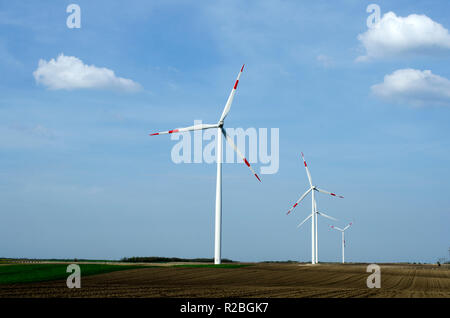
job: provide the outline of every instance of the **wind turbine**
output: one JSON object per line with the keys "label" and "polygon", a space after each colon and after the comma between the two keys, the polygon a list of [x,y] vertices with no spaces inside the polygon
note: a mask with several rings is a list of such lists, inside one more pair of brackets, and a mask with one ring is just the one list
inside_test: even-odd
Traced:
{"label": "wind turbine", "polygon": [[310,218],[314,215],[315,215],[315,234],[316,234],[314,238],[315,238],[315,243],[316,247],[315,252],[316,263],[318,263],[318,254],[317,241],[317,233],[318,215],[319,215],[332,220],[337,221],[339,221],[337,219],[317,210],[317,205],[315,199],[314,202],[314,209],[315,213],[314,214],[312,213],[300,223],[297,227],[298,228],[299,228]]}
{"label": "wind turbine", "polygon": [[312,219],[311,228],[312,254],[312,258],[311,263],[314,264],[318,263],[318,237],[317,232],[318,228],[317,223],[317,215],[321,215],[325,217],[332,218],[322,212],[317,211],[315,196],[316,191],[336,197],[343,198],[343,196],[338,195],[334,193],[323,190],[314,185],[313,186],[311,175],[304,157],[304,153],[301,153],[304,164],[309,182],[310,187],[297,201],[287,213],[287,215],[291,213],[304,198],[311,192],[312,196],[312,211],[310,215],[303,221],[297,226],[299,227],[310,218]]}
{"label": "wind turbine", "polygon": [[227,134],[224,128],[224,121],[230,110],[240,77],[244,68],[244,64],[239,73],[226,103],[223,111],[218,123],[216,124],[202,124],[161,132],[150,134],[150,136],[190,131],[210,129],[211,128],[217,128],[216,160],[217,164],[216,194],[215,215],[215,245],[214,264],[221,264],[221,234],[222,204],[222,155],[223,141],[222,134],[234,150],[241,158],[258,180],[261,182],[259,177],[252,168],[247,160],[239,150],[231,138]]}
{"label": "wind turbine", "polygon": [[342,229],[338,227],[332,225],[330,226],[331,228],[336,230],[341,231],[342,235],[342,262],[344,265],[345,261],[345,239],[344,235],[346,229],[347,230],[352,224],[353,223],[349,223],[347,226]]}

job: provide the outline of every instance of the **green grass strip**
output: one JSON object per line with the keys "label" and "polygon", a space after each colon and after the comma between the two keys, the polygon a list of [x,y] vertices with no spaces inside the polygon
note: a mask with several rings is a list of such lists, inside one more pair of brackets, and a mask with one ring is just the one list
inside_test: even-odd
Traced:
{"label": "green grass strip", "polygon": [[[70,264],[17,264],[13,265],[4,265],[0,266],[0,284],[27,283],[66,279],[71,273],[66,273],[67,266]],[[80,266],[81,274],[81,278],[88,275],[92,275],[139,268],[143,268],[146,266],[124,265],[89,264],[77,264]]]}

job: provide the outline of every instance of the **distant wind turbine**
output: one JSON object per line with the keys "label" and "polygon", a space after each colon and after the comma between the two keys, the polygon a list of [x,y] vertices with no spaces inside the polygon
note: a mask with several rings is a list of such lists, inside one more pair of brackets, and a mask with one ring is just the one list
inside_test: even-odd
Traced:
{"label": "distant wind turbine", "polygon": [[238,75],[227,101],[222,114],[217,124],[202,124],[156,133],[150,134],[150,136],[190,131],[199,130],[203,130],[213,128],[217,128],[216,160],[217,164],[216,194],[215,217],[215,245],[214,264],[221,264],[221,234],[222,204],[222,155],[223,141],[222,134],[234,150],[242,159],[257,179],[261,182],[259,177],[252,168],[247,160],[239,150],[231,138],[227,134],[224,128],[224,121],[230,110],[239,81],[241,75],[245,66],[243,65]]}
{"label": "distant wind turbine", "polygon": [[353,224],[351,223],[350,222],[347,226],[342,229],[333,225],[330,226],[331,228],[336,230],[341,231],[342,235],[342,262],[344,265],[345,261],[345,239],[344,234],[347,229]]}
{"label": "distant wind turbine", "polygon": [[321,189],[313,185],[311,175],[304,157],[304,153],[301,153],[304,164],[309,182],[310,187],[297,201],[287,213],[287,215],[291,213],[306,196],[311,192],[312,194],[312,211],[310,215],[297,226],[299,227],[310,218],[312,221],[311,226],[312,254],[312,258],[311,263],[314,264],[318,263],[318,237],[317,232],[318,228],[317,223],[317,215],[321,215],[328,218],[335,219],[321,212],[318,212],[317,209],[315,197],[315,191],[323,193],[328,194],[335,197],[344,198],[344,197]]}
{"label": "distant wind turbine", "polygon": [[[325,214],[326,213],[320,212],[317,209],[317,205],[315,200],[314,204],[315,208],[315,214],[318,215],[322,216],[329,219],[336,221],[338,221],[339,220],[335,218]],[[301,222],[297,227],[298,228],[300,228],[308,219],[312,217],[312,214],[311,214]]]}

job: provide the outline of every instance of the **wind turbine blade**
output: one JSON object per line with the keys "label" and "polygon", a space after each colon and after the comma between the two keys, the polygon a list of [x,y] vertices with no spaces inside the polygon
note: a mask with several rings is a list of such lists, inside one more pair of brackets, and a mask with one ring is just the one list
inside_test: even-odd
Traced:
{"label": "wind turbine blade", "polygon": [[230,110],[238,84],[240,77],[243,71],[244,65],[243,65],[238,75],[235,83],[233,89],[232,89],[225,106],[222,114],[220,118],[219,123],[223,123],[224,120],[228,114]]}
{"label": "wind turbine blade", "polygon": [[312,214],[311,214],[301,222],[297,227],[298,228],[302,226],[308,219],[312,217]]}
{"label": "wind turbine blade", "polygon": [[317,212],[318,214],[332,220],[337,221],[338,221],[336,218],[332,217],[321,212]]}
{"label": "wind turbine blade", "polygon": [[304,164],[307,174],[309,182],[311,187],[313,186],[312,184],[312,180],[307,164],[305,160],[303,152],[301,152],[301,154]]}
{"label": "wind turbine blade", "polygon": [[343,230],[344,231],[349,228],[352,224],[352,222],[348,224]]}
{"label": "wind turbine blade", "polygon": [[336,226],[331,225],[330,228],[341,231],[342,231],[344,230]]}
{"label": "wind turbine blade", "polygon": [[329,192],[318,188],[316,186],[316,190],[322,193],[331,195],[336,197],[343,198],[345,197],[338,195],[334,193]]}
{"label": "wind turbine blade", "polygon": [[309,194],[310,191],[311,193],[312,189],[313,188],[309,188],[297,201],[290,210],[286,213],[287,215],[291,213],[294,208]]}
{"label": "wind turbine blade", "polygon": [[261,182],[260,178],[259,177],[255,172],[248,161],[239,150],[232,140],[226,133],[225,129],[223,127],[221,130],[227,141],[232,147],[235,151],[241,158],[251,171],[257,179]]}
{"label": "wind turbine blade", "polygon": [[220,126],[217,124],[198,124],[200,125],[188,126],[190,127],[179,128],[172,130],[155,133],[149,134],[150,136],[159,135],[176,133],[181,132],[191,131],[198,130],[202,130],[212,128],[216,128]]}

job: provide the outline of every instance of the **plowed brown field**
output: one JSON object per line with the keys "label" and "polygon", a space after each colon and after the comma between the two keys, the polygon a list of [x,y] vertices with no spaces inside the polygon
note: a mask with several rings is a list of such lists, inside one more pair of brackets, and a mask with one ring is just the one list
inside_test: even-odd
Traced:
{"label": "plowed brown field", "polygon": [[450,298],[450,269],[431,265],[381,265],[381,289],[368,289],[365,282],[370,273],[366,273],[366,265],[333,265],[323,264],[314,266],[293,264],[255,264],[247,267],[235,268],[208,268],[158,267],[127,270],[91,276],[81,277],[81,289],[67,289],[65,280],[38,283],[5,285],[0,285],[0,297],[286,297],[434,297],[443,297]]}

